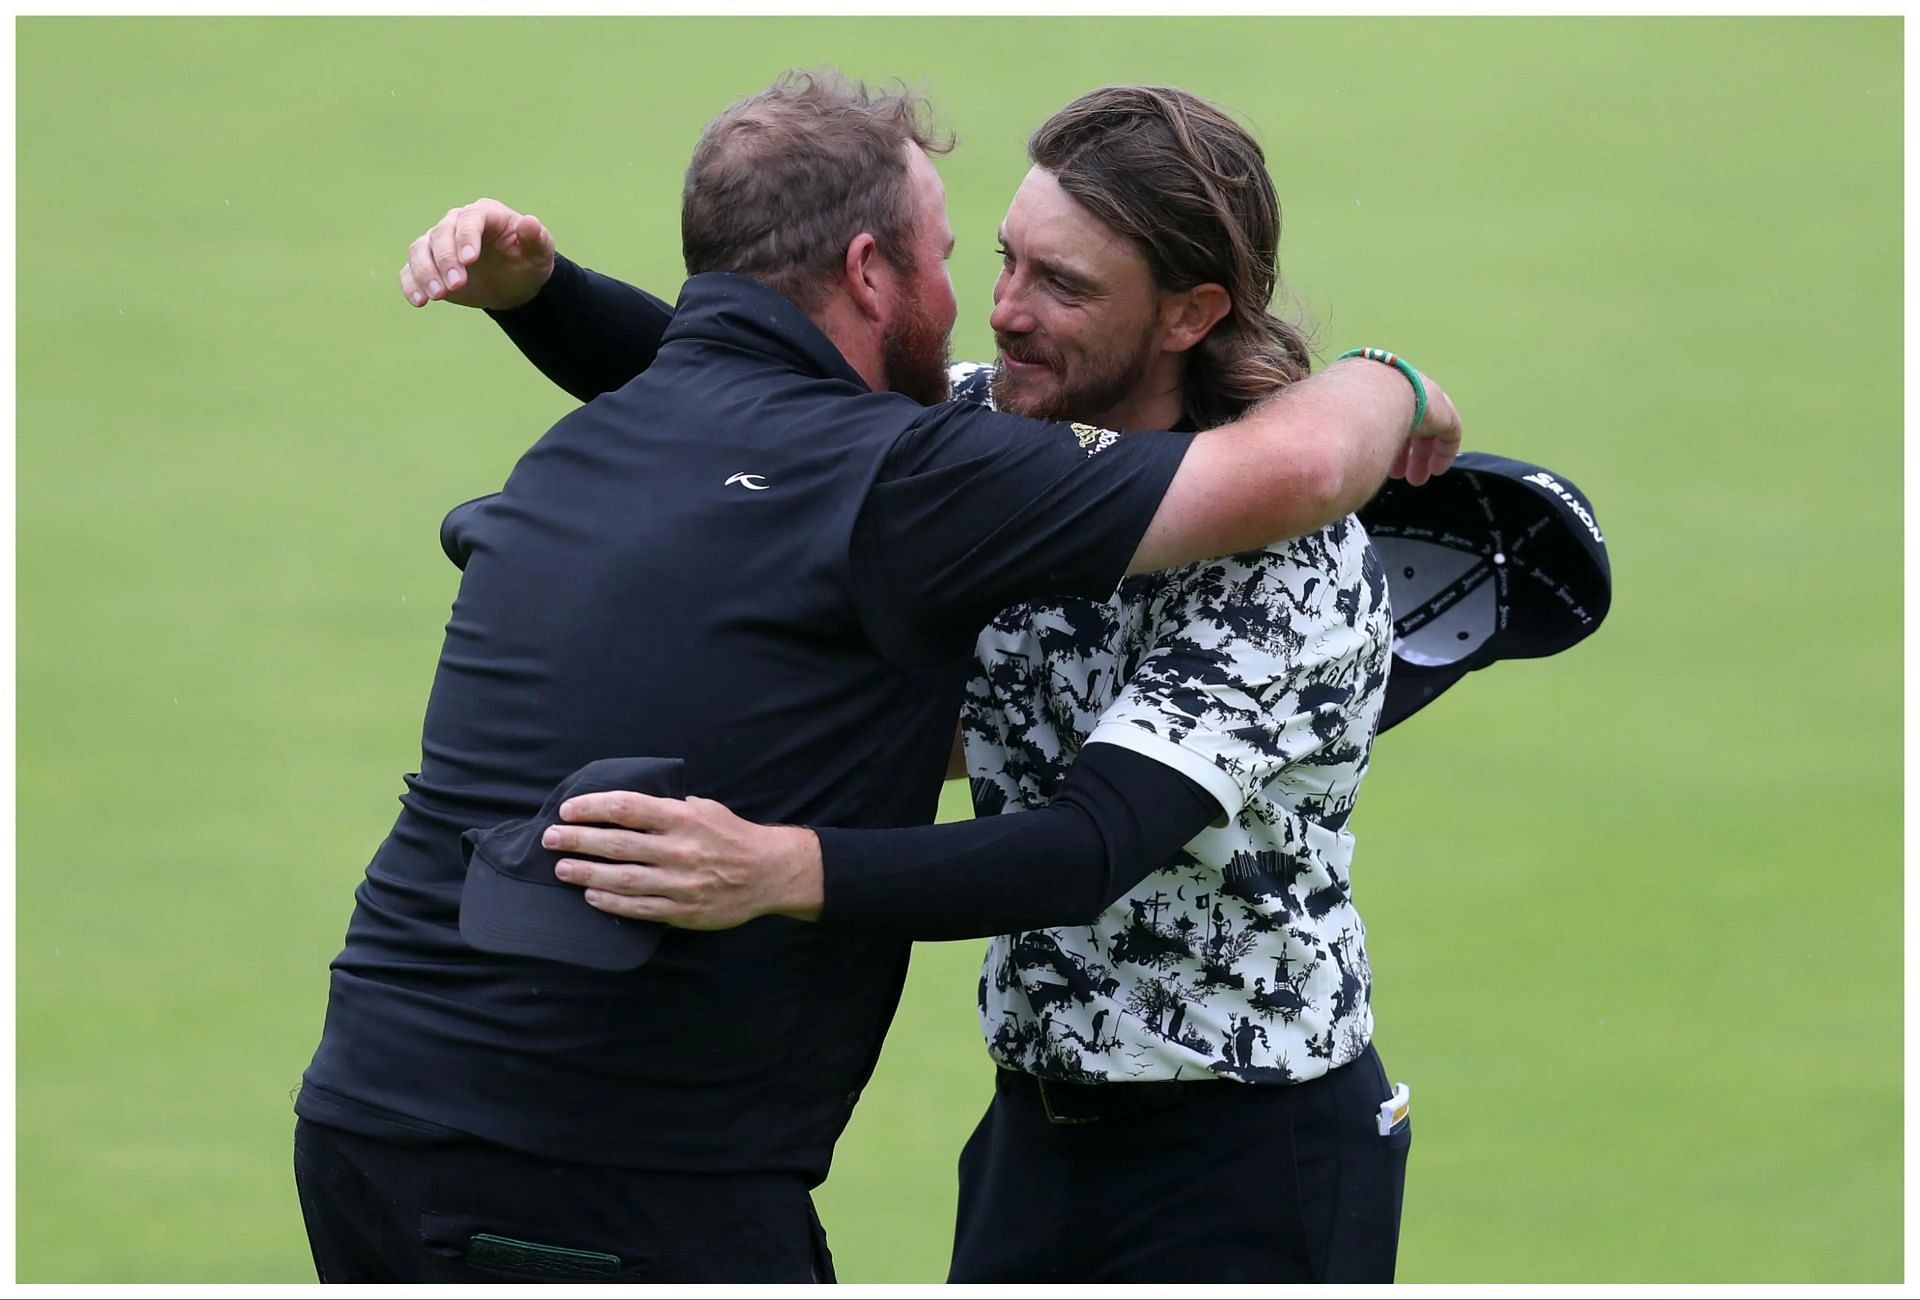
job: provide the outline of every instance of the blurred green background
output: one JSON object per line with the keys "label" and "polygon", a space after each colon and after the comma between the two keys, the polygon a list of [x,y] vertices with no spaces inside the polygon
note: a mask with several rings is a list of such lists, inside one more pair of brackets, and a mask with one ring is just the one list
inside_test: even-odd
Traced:
{"label": "blurred green background", "polygon": [[[1902,1276],[1902,879],[1901,838],[1902,21],[1854,20],[20,19],[17,25],[17,1253],[21,1281],[294,1282],[312,1279],[289,1172],[290,1095],[311,1050],[355,881],[395,812],[456,578],[434,541],[444,510],[500,484],[518,454],[568,407],[476,315],[405,307],[394,282],[407,243],[451,205],[486,193],[540,214],[581,261],[671,293],[678,286],[678,179],[701,123],[790,64],[907,78],[931,93],[963,143],[943,164],[957,233],[958,356],[987,358],[993,229],[1023,171],[1024,134],[1070,97],[1109,80],[1172,81],[1238,109],[1265,142],[1287,215],[1282,269],[1326,356],[1360,342],[1401,348],[1450,387],[1476,444],[1552,465],[1591,493],[1610,543],[1618,590],[1608,626],[1565,658],[1481,673],[1380,745],[1358,816],[1357,897],[1369,924],[1382,1054],[1419,1100],[1400,1266],[1402,1281],[1893,1282]],[[847,1282],[930,1281],[944,1276],[957,1151],[986,1100],[989,1071],[970,1007],[978,944],[924,946],[886,1054],[818,1199]]]}

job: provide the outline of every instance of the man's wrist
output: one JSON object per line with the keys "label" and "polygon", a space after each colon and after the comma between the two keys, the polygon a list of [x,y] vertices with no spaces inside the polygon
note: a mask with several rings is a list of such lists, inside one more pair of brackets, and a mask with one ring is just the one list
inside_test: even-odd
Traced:
{"label": "man's wrist", "polygon": [[810,827],[781,825],[768,828],[774,835],[775,859],[779,864],[778,877],[781,883],[778,895],[773,901],[772,913],[808,922],[818,921],[824,901],[824,876],[819,838]]}
{"label": "man's wrist", "polygon": [[543,298],[569,274],[578,275],[578,269],[557,252],[545,276],[531,293],[510,305],[499,306],[487,309],[491,316],[509,316],[540,303]]}
{"label": "man's wrist", "polygon": [[1368,385],[1367,393],[1390,405],[1393,410],[1401,413],[1400,422],[1394,430],[1394,437],[1404,439],[1411,428],[1418,403],[1412,385],[1394,369],[1370,361],[1358,354],[1337,358],[1323,373],[1332,374],[1336,372]]}
{"label": "man's wrist", "polygon": [[1336,360],[1358,358],[1391,367],[1403,376],[1413,391],[1415,404],[1412,418],[1407,427],[1409,434],[1417,430],[1424,419],[1428,408],[1428,394],[1422,375],[1405,358],[1387,349],[1367,347],[1353,349],[1341,354]]}

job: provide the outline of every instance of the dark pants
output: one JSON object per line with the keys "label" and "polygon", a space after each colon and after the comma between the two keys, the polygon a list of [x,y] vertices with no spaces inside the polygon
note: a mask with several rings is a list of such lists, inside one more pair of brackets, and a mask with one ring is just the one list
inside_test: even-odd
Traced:
{"label": "dark pants", "polygon": [[[1053,1123],[1033,1077],[1002,1071],[993,1102],[963,1151],[951,1282],[1318,1283],[1390,1282],[1393,1278],[1411,1124],[1384,1138],[1377,1130],[1378,1107],[1393,1091],[1371,1046],[1363,1056],[1318,1080],[1280,1087],[1210,1080],[1154,1091],[1152,1107],[1136,1108],[1120,1097],[1103,1117],[1076,1123]],[[1122,1083],[1082,1090],[1054,1112],[1102,1113],[1100,1094],[1142,1087]]]}
{"label": "dark pants", "polygon": [[294,1132],[294,1172],[316,1270],[324,1283],[405,1282],[804,1282],[833,1279],[831,1259],[807,1189],[797,1176],[687,1175],[552,1162],[479,1142],[411,1146],[384,1142],[301,1120]]}

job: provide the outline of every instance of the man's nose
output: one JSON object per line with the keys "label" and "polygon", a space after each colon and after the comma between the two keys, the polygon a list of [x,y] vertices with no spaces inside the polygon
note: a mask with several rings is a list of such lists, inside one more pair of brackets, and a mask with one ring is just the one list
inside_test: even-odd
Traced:
{"label": "man's nose", "polygon": [[1033,331],[1034,325],[1031,313],[1026,310],[1019,295],[1006,286],[997,286],[993,308],[989,320],[990,327],[997,332],[1005,334],[1023,334]]}

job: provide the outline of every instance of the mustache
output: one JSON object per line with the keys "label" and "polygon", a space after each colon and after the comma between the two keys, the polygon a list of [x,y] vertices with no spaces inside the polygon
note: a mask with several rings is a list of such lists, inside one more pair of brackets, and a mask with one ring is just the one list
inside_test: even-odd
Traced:
{"label": "mustache", "polygon": [[1002,334],[996,331],[994,335],[996,346],[1003,355],[1021,363],[1056,366],[1057,358],[1051,351],[1028,339]]}

